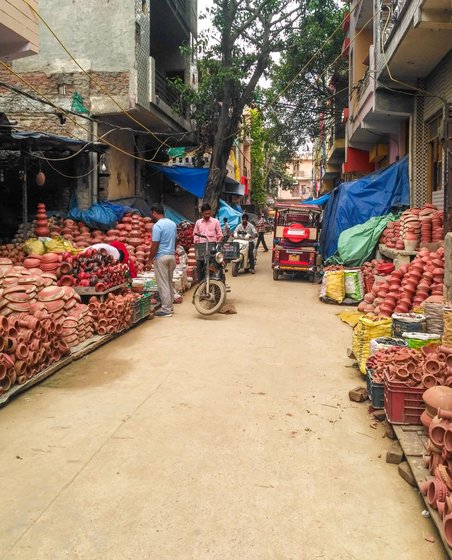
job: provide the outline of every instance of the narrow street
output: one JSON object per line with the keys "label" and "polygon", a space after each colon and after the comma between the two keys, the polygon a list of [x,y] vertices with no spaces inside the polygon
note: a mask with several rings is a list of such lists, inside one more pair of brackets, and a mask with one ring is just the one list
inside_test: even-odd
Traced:
{"label": "narrow street", "polygon": [[[438,560],[447,558],[431,521],[422,517],[422,501],[415,490],[399,477],[396,466],[384,463],[389,444],[381,426],[371,430],[366,406],[350,402],[346,393],[362,381],[346,355],[352,331],[335,316],[341,309],[318,302],[318,287],[302,280],[273,282],[269,254],[260,253],[256,274],[229,279],[238,315],[218,315],[208,320],[198,317],[188,295],[173,318],[152,320],[68,367],[24,394],[0,411],[1,457],[0,559],[11,560],[102,560],[106,559],[195,560],[342,560],[361,559]],[[425,536],[435,536],[435,544],[426,541]]]}

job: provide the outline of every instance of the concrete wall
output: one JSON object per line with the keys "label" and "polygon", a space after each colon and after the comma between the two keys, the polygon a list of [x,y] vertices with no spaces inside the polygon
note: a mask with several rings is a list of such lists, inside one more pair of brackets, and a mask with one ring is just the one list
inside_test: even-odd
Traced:
{"label": "concrete wall", "polygon": [[[102,72],[106,71],[113,72],[128,71],[135,66],[135,7],[133,2],[121,0],[105,0],[101,3],[97,0],[46,0],[41,2],[40,13],[55,31],[63,43],[84,69]],[[30,72],[38,70],[48,73],[59,72],[73,72],[79,69],[44,25],[40,22],[40,36],[41,46],[39,55],[15,63],[15,68],[21,72]]]}
{"label": "concrete wall", "polygon": [[[104,189],[100,194],[102,199],[113,199],[127,197],[135,195],[135,184],[136,164],[143,165],[135,159],[112,148],[106,158],[110,175],[107,180],[102,182]],[[133,134],[128,131],[116,131],[108,135],[108,139],[114,145],[131,154],[135,154],[135,148]],[[103,129],[99,126],[99,133],[102,134]]]}

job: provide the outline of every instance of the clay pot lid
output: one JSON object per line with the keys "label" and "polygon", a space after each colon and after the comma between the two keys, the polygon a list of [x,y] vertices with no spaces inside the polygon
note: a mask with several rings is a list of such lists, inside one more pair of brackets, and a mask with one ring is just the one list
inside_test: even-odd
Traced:
{"label": "clay pot lid", "polygon": [[67,301],[73,297],[75,293],[74,289],[68,286],[62,286],[63,295],[62,298],[63,300]]}
{"label": "clay pot lid", "polygon": [[57,262],[59,261],[59,254],[54,252],[51,252],[43,254],[41,260],[46,263]]}
{"label": "clay pot lid", "polygon": [[437,387],[432,387],[426,390],[423,395],[423,399],[427,406],[432,410],[437,410],[440,408],[444,410],[452,411],[452,388],[445,386],[435,386]]}
{"label": "clay pot lid", "polygon": [[39,293],[38,296],[38,300],[43,302],[54,301],[58,300],[63,298],[65,293],[62,287],[55,286],[44,287]]}
{"label": "clay pot lid", "polygon": [[10,310],[20,312],[28,312],[29,310],[29,303],[27,302],[8,302],[7,306]]}
{"label": "clay pot lid", "polygon": [[65,306],[64,306],[66,310],[70,310],[72,308],[77,305],[77,300],[76,302],[75,298],[70,298],[65,302]]}
{"label": "clay pot lid", "polygon": [[64,300],[60,299],[55,299],[57,300],[53,300],[47,301],[45,303],[46,310],[53,314],[58,312],[63,309],[65,304]]}
{"label": "clay pot lid", "polygon": [[55,282],[57,281],[57,276],[49,272],[44,272],[42,275],[43,278],[49,279]]}

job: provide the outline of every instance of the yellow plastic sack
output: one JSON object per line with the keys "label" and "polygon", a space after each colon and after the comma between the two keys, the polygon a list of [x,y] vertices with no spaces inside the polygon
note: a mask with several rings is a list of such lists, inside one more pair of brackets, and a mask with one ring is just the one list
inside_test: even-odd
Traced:
{"label": "yellow plastic sack", "polygon": [[42,242],[35,238],[31,238],[26,241],[25,241],[23,245],[23,249],[24,253],[28,255],[32,254],[37,255],[43,255],[45,252],[45,248],[43,242]]}
{"label": "yellow plastic sack", "polygon": [[325,273],[326,277],[326,297],[331,300],[340,304],[344,300],[345,296],[345,281],[344,270],[338,271],[328,271]]}
{"label": "yellow plastic sack", "polygon": [[362,374],[365,375],[366,371],[366,362],[371,354],[371,340],[380,337],[390,337],[392,333],[392,318],[384,318],[369,314],[361,318],[354,330],[352,348],[354,354],[358,362],[359,368]]}
{"label": "yellow plastic sack", "polygon": [[76,253],[77,249],[67,240],[62,237],[58,236],[48,240],[44,242],[45,252],[67,252]]}

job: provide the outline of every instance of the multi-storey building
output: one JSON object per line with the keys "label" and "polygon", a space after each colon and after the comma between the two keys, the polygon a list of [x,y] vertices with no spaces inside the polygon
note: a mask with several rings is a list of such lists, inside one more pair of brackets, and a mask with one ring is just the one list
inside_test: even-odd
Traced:
{"label": "multi-storey building", "polygon": [[419,205],[427,201],[442,204],[447,171],[444,161],[447,154],[445,128],[450,120],[450,105],[452,101],[452,7],[449,0],[353,0],[350,5],[349,25],[342,49],[349,58],[349,102],[345,151],[342,172],[342,179],[351,179],[386,166],[408,154],[410,161],[410,175],[413,204]]}
{"label": "multi-storey building", "polygon": [[312,197],[313,195],[313,160],[311,152],[305,152],[288,164],[287,174],[291,177],[293,177],[293,186],[290,190],[281,188],[278,189],[278,201],[285,201],[302,202]]}
{"label": "multi-storey building", "polygon": [[[176,78],[195,87],[197,78],[194,53],[180,47],[194,47],[197,25],[197,0],[111,0],[107,3],[100,3],[96,0],[77,0],[70,2],[55,0],[40,0],[40,54],[13,63],[12,69],[19,77],[3,68],[0,73],[0,81],[29,93],[54,105],[46,105],[6,88],[1,89],[0,109],[24,129],[42,131],[80,138],[89,142],[104,142],[109,148],[106,158],[99,163],[96,154],[81,157],[66,163],[53,163],[54,167],[77,179],[60,182],[77,188],[81,202],[86,205],[100,198],[112,199],[140,194],[150,190],[161,191],[164,187],[163,180],[147,165],[153,161],[164,161],[166,148],[179,143],[190,144],[191,123],[186,110],[168,80]],[[47,25],[56,33],[62,44],[49,32]]]}

